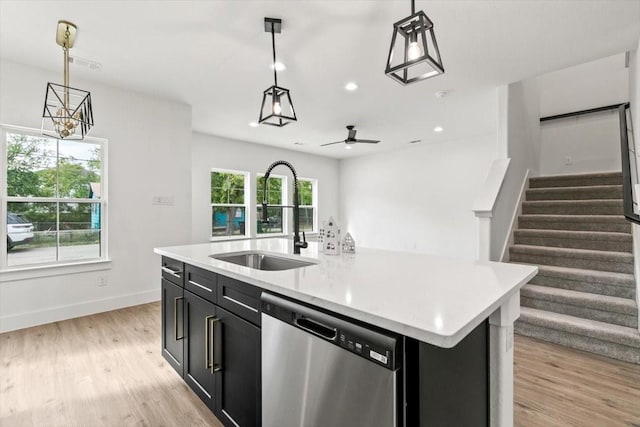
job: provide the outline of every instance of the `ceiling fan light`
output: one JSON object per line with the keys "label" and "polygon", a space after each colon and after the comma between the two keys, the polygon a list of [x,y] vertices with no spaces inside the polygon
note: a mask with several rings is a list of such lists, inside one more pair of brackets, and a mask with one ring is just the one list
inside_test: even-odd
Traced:
{"label": "ceiling fan light", "polygon": [[412,0],[412,15],[405,18],[393,24],[394,28],[386,66],[385,74],[404,85],[430,78],[445,73],[435,36],[433,23],[423,11],[413,12],[414,8]]}

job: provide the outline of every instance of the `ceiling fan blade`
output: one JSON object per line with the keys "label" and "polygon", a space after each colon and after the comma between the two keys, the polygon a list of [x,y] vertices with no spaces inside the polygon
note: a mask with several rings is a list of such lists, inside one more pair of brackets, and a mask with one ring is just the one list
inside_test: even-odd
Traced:
{"label": "ceiling fan blade", "polygon": [[321,146],[325,146],[332,145],[336,144],[345,143],[345,141],[339,141],[330,143],[322,144],[321,145]]}
{"label": "ceiling fan blade", "polygon": [[360,139],[356,139],[355,142],[358,143],[365,143],[376,144],[380,142],[379,140],[370,140]]}

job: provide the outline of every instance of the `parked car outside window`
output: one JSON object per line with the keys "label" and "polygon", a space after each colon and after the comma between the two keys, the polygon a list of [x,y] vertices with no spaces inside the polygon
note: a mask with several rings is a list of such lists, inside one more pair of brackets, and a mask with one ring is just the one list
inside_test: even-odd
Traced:
{"label": "parked car outside window", "polygon": [[11,250],[14,246],[28,243],[35,237],[33,232],[34,228],[33,224],[29,222],[18,214],[7,212],[7,250]]}

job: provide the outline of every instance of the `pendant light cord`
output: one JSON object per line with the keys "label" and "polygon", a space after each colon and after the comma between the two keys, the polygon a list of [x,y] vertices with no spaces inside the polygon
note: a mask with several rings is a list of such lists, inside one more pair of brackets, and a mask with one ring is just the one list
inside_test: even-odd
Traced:
{"label": "pendant light cord", "polygon": [[415,13],[415,0],[411,0],[411,14],[414,15]]}
{"label": "pendant light cord", "polygon": [[277,80],[276,60],[275,39],[274,28],[274,24],[272,22],[271,27],[272,43],[273,61],[272,65],[274,70],[274,81],[276,87],[278,85]]}

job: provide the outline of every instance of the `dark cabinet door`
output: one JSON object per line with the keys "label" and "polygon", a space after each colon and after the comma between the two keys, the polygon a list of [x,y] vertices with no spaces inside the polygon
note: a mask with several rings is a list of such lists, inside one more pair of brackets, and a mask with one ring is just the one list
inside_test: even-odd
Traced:
{"label": "dark cabinet door", "polygon": [[215,345],[216,349],[216,359],[221,363],[216,380],[216,394],[215,415],[228,427],[256,427],[261,425],[261,338],[260,329],[250,323],[223,309],[218,307],[217,312],[219,320]]}
{"label": "dark cabinet door", "polygon": [[162,355],[175,370],[183,377],[183,288],[172,283],[162,278]]}
{"label": "dark cabinet door", "polygon": [[214,408],[214,397],[215,389],[214,385],[215,373],[219,367],[219,363],[215,358],[216,354],[214,346],[216,341],[215,332],[219,331],[218,320],[216,316],[216,306],[188,291],[184,292],[185,309],[184,318],[185,326],[184,349],[184,379],[193,390],[207,405],[213,412]]}

